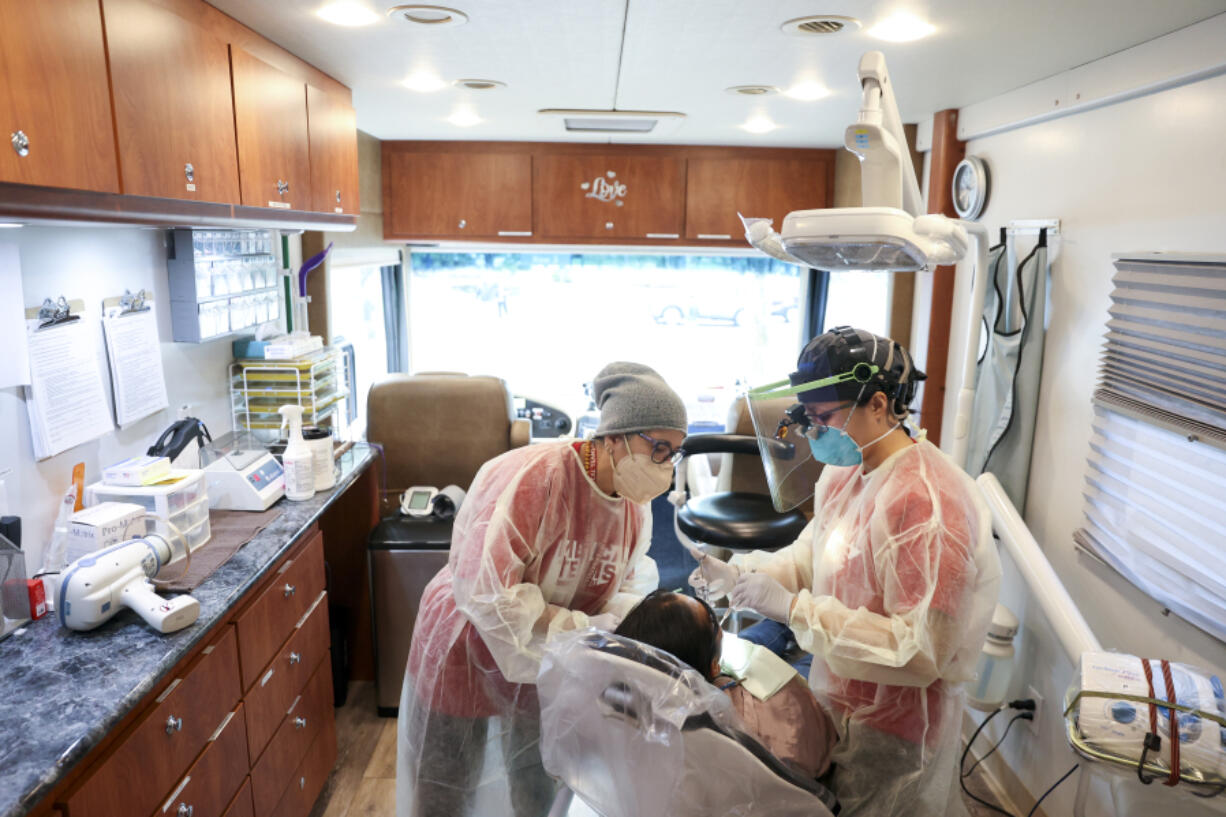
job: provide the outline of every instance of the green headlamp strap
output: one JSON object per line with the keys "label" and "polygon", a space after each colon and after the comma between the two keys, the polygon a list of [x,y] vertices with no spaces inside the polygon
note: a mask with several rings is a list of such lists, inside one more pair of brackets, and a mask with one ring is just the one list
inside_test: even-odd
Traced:
{"label": "green headlamp strap", "polygon": [[882,370],[878,365],[861,362],[854,364],[851,370],[821,379],[793,386],[789,378],[749,390],[748,395],[750,399],[762,400],[794,396],[802,393],[829,386],[850,382],[867,383]]}

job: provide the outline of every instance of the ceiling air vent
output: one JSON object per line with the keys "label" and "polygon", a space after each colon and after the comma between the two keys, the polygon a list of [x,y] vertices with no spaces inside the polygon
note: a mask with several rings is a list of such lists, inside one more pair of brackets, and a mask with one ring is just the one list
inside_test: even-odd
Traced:
{"label": "ceiling air vent", "polygon": [[826,35],[858,30],[862,24],[857,18],[835,15],[812,15],[787,21],[781,25],[781,29],[787,33],[801,36]]}
{"label": "ceiling air vent", "polygon": [[679,112],[659,111],[637,111],[570,109],[543,109],[537,112],[543,116],[560,117],[566,132],[580,133],[641,134],[652,133],[658,135],[663,131],[672,130],[685,118],[685,114]]}
{"label": "ceiling air vent", "polygon": [[481,79],[456,79],[453,84],[457,87],[465,88],[469,90],[486,91],[506,87],[505,83],[497,80]]}

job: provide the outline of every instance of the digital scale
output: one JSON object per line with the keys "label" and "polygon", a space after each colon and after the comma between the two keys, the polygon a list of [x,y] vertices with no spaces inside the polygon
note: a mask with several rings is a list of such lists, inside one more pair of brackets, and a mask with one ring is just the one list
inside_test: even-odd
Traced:
{"label": "digital scale", "polygon": [[201,449],[200,458],[207,482],[207,491],[210,508],[226,510],[264,511],[285,494],[284,472],[280,464],[256,437],[247,431],[226,433]]}

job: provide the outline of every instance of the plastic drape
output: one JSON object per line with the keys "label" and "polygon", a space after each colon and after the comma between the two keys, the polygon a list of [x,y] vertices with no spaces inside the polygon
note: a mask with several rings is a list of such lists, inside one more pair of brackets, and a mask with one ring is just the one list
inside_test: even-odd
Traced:
{"label": "plastic drape", "polygon": [[538,682],[541,705],[541,748],[545,767],[604,817],[749,817],[753,815],[822,817],[829,814],[830,793],[814,781],[800,778],[745,732],[726,695],[668,654],[631,640],[590,631],[563,635],[550,644]]}
{"label": "plastic drape", "polygon": [[606,496],[591,482],[571,444],[559,441],[514,450],[490,461],[480,469],[456,518],[448,565],[430,582],[423,594],[412,640],[399,715],[397,774],[398,815],[514,814],[518,817],[547,813],[556,786],[540,766],[538,744],[539,720],[534,683],[547,642],[561,632],[586,628],[592,616],[612,612],[619,618],[658,582],[654,563],[646,555],[651,521],[649,507]]}
{"label": "plastic drape", "polygon": [[923,439],[899,451],[866,475],[860,467],[826,467],[816,487],[814,519],[795,543],[774,553],[757,552],[733,559],[743,568],[767,572],[798,595],[789,623],[800,646],[815,655],[810,683],[840,726],[835,785],[846,815],[960,814],[955,770],[962,696],[959,684],[972,676],[998,594],[1001,570],[991,534],[991,516],[972,480],[943,453]]}

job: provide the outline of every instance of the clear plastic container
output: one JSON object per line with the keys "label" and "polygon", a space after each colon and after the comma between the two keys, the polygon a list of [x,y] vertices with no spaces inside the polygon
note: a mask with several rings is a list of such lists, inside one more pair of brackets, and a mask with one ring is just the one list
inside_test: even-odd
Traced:
{"label": "clear plastic container", "polygon": [[190,506],[203,502],[207,510],[207,486],[202,469],[177,469],[172,471],[169,479],[148,486],[116,486],[98,482],[87,486],[85,499],[87,506],[107,501],[128,502],[140,505],[149,512],[164,519],[172,519]]}

